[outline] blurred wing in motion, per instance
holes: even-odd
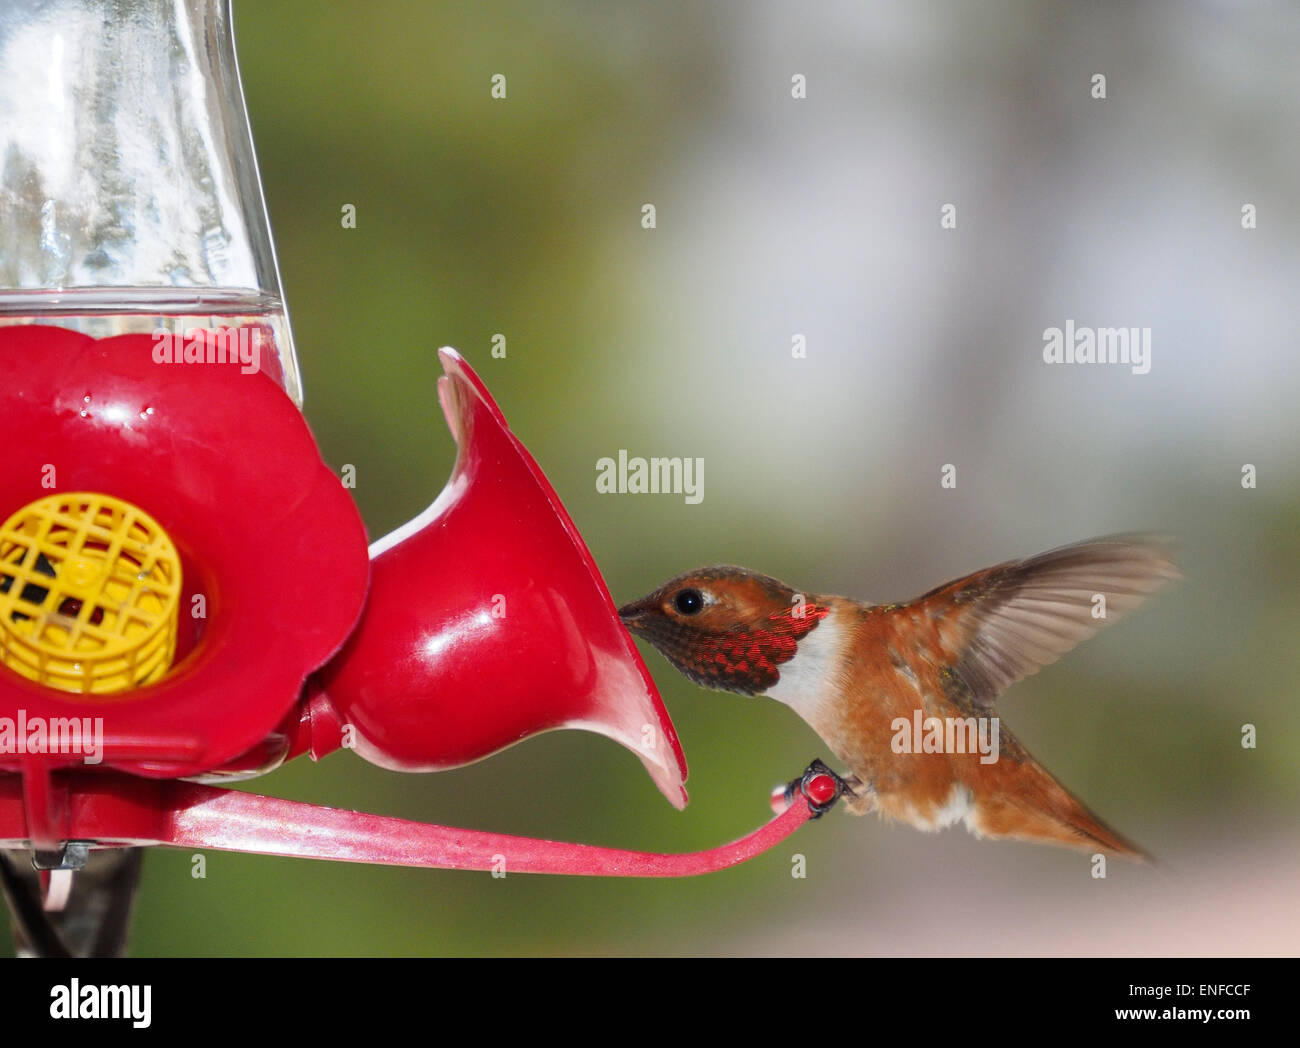
[[[895,610],[890,615],[908,615],[922,610],[937,627],[941,647],[954,674],[965,684],[974,707],[987,711],[1011,684],[1056,661],[1064,653],[1138,606],[1146,597],[1182,575],[1173,559],[1173,543],[1161,535],[1122,534],[1085,541],[1046,552],[1025,560],[1005,563],[948,583]]]

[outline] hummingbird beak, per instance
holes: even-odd
[[[642,602],[634,602],[623,606],[618,610],[618,614],[624,625],[630,630],[635,630],[636,626],[643,622],[647,616],[647,610]]]

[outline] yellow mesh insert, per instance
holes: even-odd
[[[175,652],[182,569],[174,544],[155,520],[134,505],[106,495],[85,492],[52,496],[33,502],[11,516],[0,528],[0,661],[23,676],[51,688],[82,694],[111,694],[159,679],[169,669]]]

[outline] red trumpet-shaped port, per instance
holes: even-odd
[[[371,547],[371,591],[358,629],[319,677],[329,701],[353,734],[352,745],[365,758],[386,768],[431,772],[472,762],[537,733],[560,728],[586,728],[622,743],[640,758],[663,793],[678,808],[686,804],[684,757],[672,722],[581,537],[543,473],[509,428],[483,384],[457,353],[443,349],[439,397],[459,450],[451,478],[437,500],[421,515]]]

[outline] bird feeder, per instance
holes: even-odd
[[[234,60],[228,3],[211,0],[117,4],[59,0],[0,20],[1,148],[7,159],[0,191],[0,410],[8,435],[0,477],[0,848],[32,852],[53,908],[92,850],[161,845],[415,866],[488,870],[500,854],[514,871],[671,877],[726,867],[772,846],[835,801],[843,785],[818,764],[777,797],[778,817],[742,840],[700,854],[658,855],[452,829],[232,791],[224,783],[266,773],[304,753],[316,760],[342,747],[398,773],[461,767],[545,730],[577,728],[607,736],[634,752],[671,804],[685,806],[686,762],[673,724],[574,522],[476,374],[454,350],[442,349],[438,400],[459,450],[450,480],[422,515],[371,545],[350,494],[323,461],[302,413],[299,375]]]

